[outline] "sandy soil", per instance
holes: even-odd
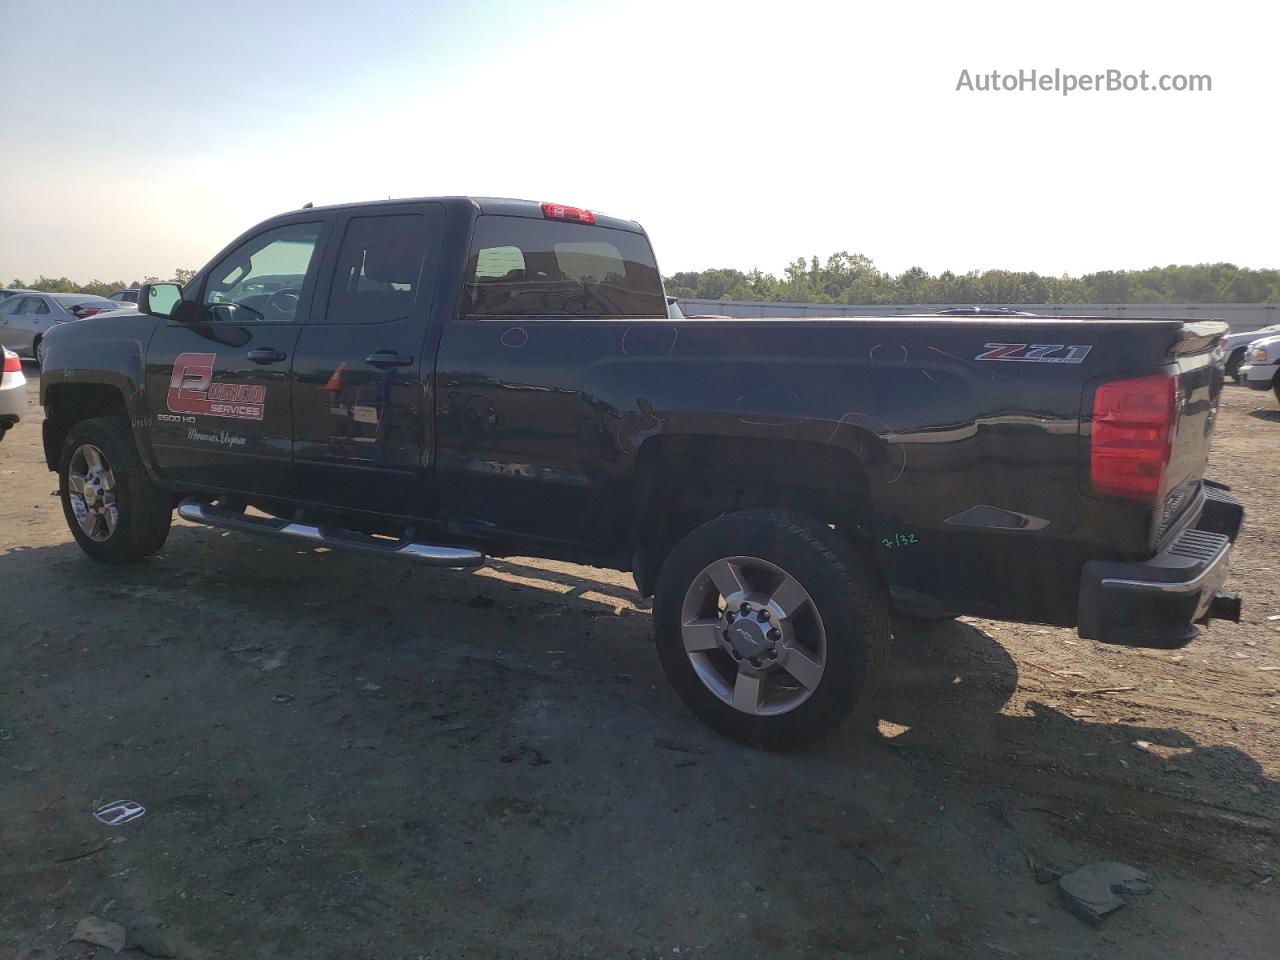
[[[474,573],[423,572],[177,525],[161,555],[141,567],[107,570],[86,560],[70,539],[39,452],[39,408],[0,447],[0,959],[110,956],[110,950],[68,940],[86,915],[127,924],[152,916],[183,958],[417,958],[790,957],[1263,958],[1280,956],[1280,717],[1280,596],[1279,415],[1271,395],[1227,388],[1211,473],[1231,485],[1250,511],[1234,562],[1233,587],[1245,595],[1245,623],[1221,626],[1176,654],[1102,647],[1063,630],[972,620],[927,628],[899,624],[894,666],[869,722],[802,754],[766,755],[720,740],[689,717],[665,684],[650,645],[648,617],[625,576],[536,560],[503,561]],[[1060,904],[1052,873],[1110,858],[1148,870],[1155,887],[1094,929]],[[99,824],[92,811],[116,799],[144,804],[146,815],[118,827]]]

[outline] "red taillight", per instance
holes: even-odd
[[[83,319],[96,314],[100,312],[104,312],[105,308],[93,307],[77,307],[72,309],[73,314],[79,319]]]
[[[1177,377],[1172,375],[1155,375],[1107,383],[1098,388],[1094,398],[1091,441],[1091,478],[1093,489],[1100,494],[1141,501],[1154,501],[1160,493],[1165,469],[1169,463],[1177,402]]]
[[[542,203],[543,216],[549,219],[555,219],[590,224],[595,224],[595,216],[591,211],[579,208],[557,204]]]
[[[20,357],[17,354],[5,349],[3,356],[3,373],[16,373],[22,370]]]

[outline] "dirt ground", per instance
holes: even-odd
[[[1227,387],[1210,474],[1232,486],[1249,511],[1230,586],[1245,595],[1245,623],[1221,625],[1174,654],[1103,647],[1064,630],[977,620],[897,629],[895,662],[870,719],[803,753],[772,756],[718,739],[689,716],[665,683],[649,640],[649,618],[625,575],[534,560],[500,561],[473,573],[423,571],[237,537],[178,522],[162,554],[142,566],[115,570],[92,564],[71,541],[40,454],[34,382],[31,417],[0,446],[0,959],[107,957],[111,950],[68,940],[81,917],[157,925],[181,958],[306,958],[312,960],[451,958],[826,957],[997,958],[1274,958],[1280,955],[1280,619],[1280,451],[1280,414],[1271,395]],[[1092,928],[1063,908],[1052,874],[1100,860],[1120,860],[1148,871],[1155,889]],[[113,828],[96,821],[93,810],[117,799],[144,805],[144,816]]]

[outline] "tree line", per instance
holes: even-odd
[[[798,258],[786,267],[781,278],[757,269],[747,272],[732,268],[677,272],[664,278],[668,295],[684,298],[858,304],[931,304],[954,303],[988,304],[1115,303],[1247,303],[1280,302],[1280,269],[1253,270],[1225,263],[1153,267],[1143,270],[1105,271],[1079,276],[1046,276],[1031,272],[995,270],[932,274],[917,266],[896,275],[879,270],[868,256],[842,251],[825,258]],[[65,277],[41,277],[29,284],[15,278],[9,286],[46,292],[79,292],[105,296],[116,290],[139,286],[139,281],[77,283]],[[184,285],[196,271],[178,268],[171,279]],[[149,277],[140,282],[153,282],[159,278]]]
[[[128,284],[122,280],[108,282],[95,279],[85,283],[76,282],[64,276],[55,278],[42,275],[30,284],[15,277],[8,288],[34,290],[47,293],[82,293],[105,297],[118,290],[140,287],[141,283],[159,282],[160,278],[149,276],[140,281],[136,280]],[[169,280],[183,285],[193,277],[196,271],[178,268]]]
[[[975,304],[1280,302],[1280,269],[1255,270],[1224,263],[1153,267],[1141,270],[1105,271],[1079,276],[1046,276],[1031,272],[996,270],[932,274],[917,266],[896,275],[878,269],[869,257],[842,251],[825,258],[795,259],[780,277],[757,270],[745,272],[732,268],[677,272],[665,278],[667,295],[685,298],[856,304]]]

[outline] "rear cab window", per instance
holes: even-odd
[[[479,316],[632,317],[666,317],[668,313],[661,280],[647,237],[639,233],[601,226],[511,216],[485,215],[478,217],[466,271],[464,313]]]

